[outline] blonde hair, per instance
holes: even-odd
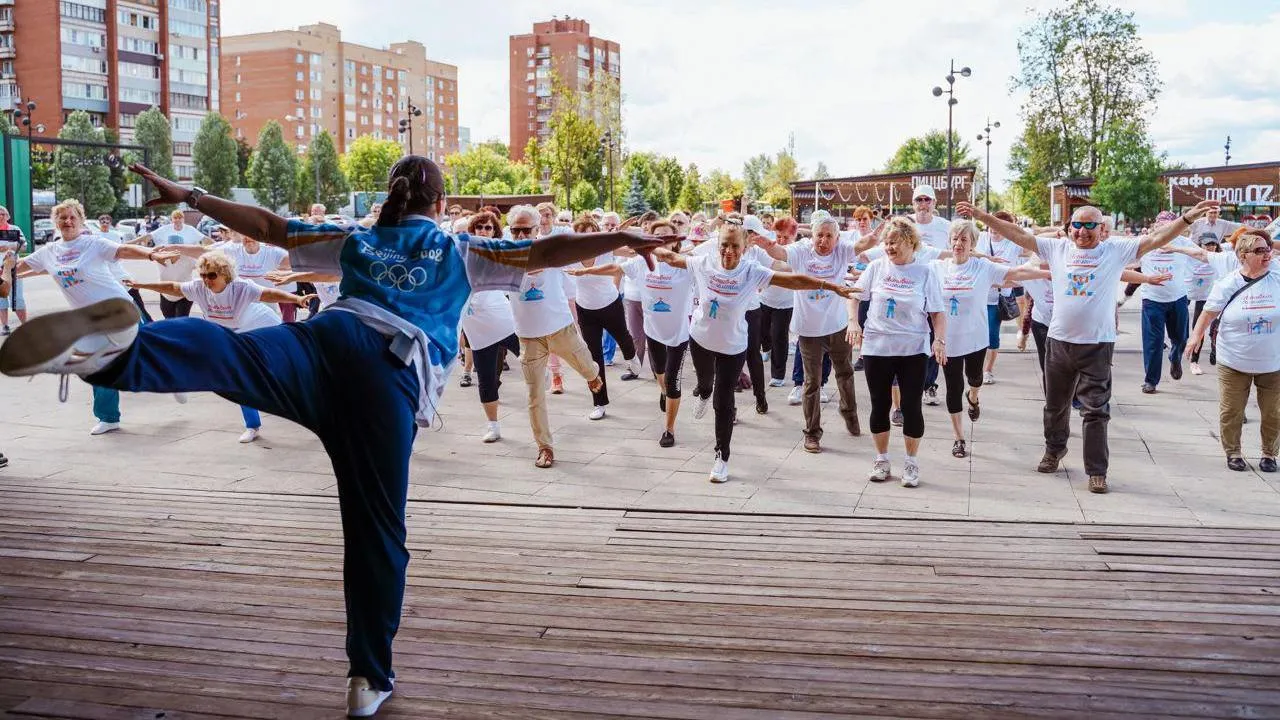
[[[1265,231],[1256,228],[1242,227],[1232,235],[1232,243],[1237,256],[1242,258],[1256,247],[1261,246],[1271,247],[1272,240]]]
[[[236,279],[235,265],[224,252],[218,250],[201,255],[198,261],[198,269],[199,273],[216,272],[229,283]]]
[[[79,200],[73,199],[67,199],[58,204],[53,207],[50,213],[50,218],[56,218],[60,213],[65,211],[70,212],[78,217],[83,225],[86,223],[86,215],[84,207]]]
[[[170,214],[170,220],[181,218],[185,220],[185,215],[182,210],[174,209]]]
[[[978,241],[979,235],[976,224],[970,220],[958,220],[953,222],[950,228],[949,238],[953,240],[961,234],[966,235],[972,247],[976,247]]]
[[[535,206],[536,211],[540,213],[544,210],[549,210],[554,218],[558,214],[558,210],[555,204],[551,202],[542,202]]]
[[[920,236],[916,224],[905,216],[896,216],[887,221],[887,226],[883,232],[881,242],[883,244],[892,239],[902,241],[914,252],[919,250],[921,242]]]

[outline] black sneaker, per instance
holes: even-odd
[[[9,463],[9,459],[2,454],[0,454],[0,468],[6,467]],[[1274,465],[1274,460],[1273,463]]]
[[[1215,366],[1216,366],[1216,345],[1211,346],[1208,363]]]
[[[1227,461],[1227,467],[1231,470],[1240,472],[1246,471],[1248,468],[1247,464],[1242,457],[1230,457]]]
[[[664,431],[661,436],[659,442],[660,447],[667,448],[673,447],[675,443],[674,434],[668,431]]]
[[[864,370],[864,362],[862,357],[860,357],[854,362],[853,369],[856,372]]]
[[[1171,363],[1170,372],[1170,377],[1175,380],[1180,380],[1183,376],[1183,369],[1181,363]]]
[[[769,408],[767,400],[763,398],[758,398],[756,404],[756,412],[762,415],[767,414]]]
[[[472,377],[470,373],[463,373],[459,383],[460,387],[471,387],[473,383]]]
[[[1268,473],[1273,473],[1277,471],[1277,462],[1275,458],[1263,457],[1259,463],[1259,470]]]
[[[902,426],[904,422],[904,417],[901,409],[894,409],[891,414],[891,423],[895,426]]]
[[[1144,394],[1155,394],[1157,391],[1156,387],[1150,384],[1144,383],[1141,387],[1141,392]]]

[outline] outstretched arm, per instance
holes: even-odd
[[[592,258],[621,247],[628,247],[645,258],[649,266],[653,268],[652,251],[666,242],[672,242],[670,237],[660,238],[635,232],[618,231],[595,233],[568,233],[549,236],[533,241],[529,247],[525,269],[531,271],[554,267],[563,267],[587,258]],[[472,251],[483,251],[480,246],[473,244]]]
[[[854,290],[841,284],[834,283],[804,274],[785,272],[774,272],[770,285],[791,290],[824,290],[833,292],[845,298],[853,297]]]
[[[785,248],[776,241],[760,235],[752,233],[751,238],[755,245],[759,247],[763,250],[772,258],[777,261],[786,262],[787,258],[787,254]]]
[[[990,213],[977,208],[969,202],[961,201],[956,204],[956,212],[963,217],[977,219],[996,231],[1002,236],[1028,251],[1036,252],[1038,248],[1036,237],[1018,224],[1003,220]]]
[[[135,245],[121,244],[118,248],[115,255],[116,260],[130,259],[147,260],[155,260],[155,256],[156,250]]]
[[[666,248],[659,247],[652,252],[653,259],[666,264],[672,267],[682,269],[687,268],[686,257],[679,253],[670,250]]]
[[[268,303],[291,304],[295,304],[301,307],[306,307],[311,299],[315,298],[315,295],[297,295],[273,288],[264,288],[259,299],[260,302]]]
[[[128,287],[156,292],[170,295],[183,296],[180,283],[173,281],[139,282],[132,280],[126,280],[122,282]]]
[[[184,203],[206,214],[235,231],[271,244],[287,248],[289,240],[286,232],[287,224],[285,219],[266,209],[234,202],[209,195],[203,196],[199,201],[199,208],[192,204],[190,189],[160,176],[142,164],[130,165],[130,170],[152,184],[160,196],[147,202],[147,207]]]
[[[1173,277],[1172,273],[1164,273],[1152,275],[1147,275],[1137,271],[1131,270],[1126,270],[1121,273],[1120,281],[1128,283],[1135,283],[1156,285],[1158,286],[1162,285]]]
[[[338,282],[342,279],[340,275],[310,272],[296,272],[284,270],[275,270],[265,274],[266,279],[277,285],[281,285],[296,282],[325,283]]]
[[[1171,242],[1196,220],[1205,214],[1208,210],[1219,206],[1221,202],[1214,200],[1206,200],[1199,203],[1189,211],[1183,214],[1180,219],[1165,224],[1157,228],[1140,241],[1137,256],[1140,257],[1153,250],[1159,249]]]
[[[597,265],[589,267],[567,269],[566,273],[575,277],[588,275],[599,276],[618,276],[622,274],[622,270],[620,265],[616,263],[608,263],[601,265]]]
[[[1024,266],[1019,267],[1009,270],[1005,277],[1005,282],[1019,282],[1027,280],[1044,279],[1051,279],[1051,274],[1047,271],[1036,268],[1032,268]]]

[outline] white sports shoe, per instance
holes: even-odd
[[[891,466],[889,460],[884,460],[876,460],[871,471],[868,476],[871,481],[876,482],[884,482],[891,476]]]
[[[350,677],[347,683],[347,716],[356,718],[371,717],[376,714],[381,705],[392,695],[392,691],[381,691],[373,689],[366,677]]]
[[[246,444],[255,441],[259,436],[259,428],[246,428],[238,440],[239,443]]]
[[[90,430],[90,435],[93,436],[102,435],[111,432],[116,431],[120,429],[120,423],[117,422],[111,423],[100,421]]]
[[[995,384],[996,380],[993,372],[988,371],[983,373],[983,384],[988,385]]]
[[[188,395],[185,393],[174,393],[173,397],[176,402],[180,404],[186,404],[188,401]]]
[[[710,396],[703,398],[697,398],[697,403],[695,407],[694,414],[694,419],[702,419],[705,415],[710,404],[711,400]]]
[[[788,404],[792,406],[800,405],[803,400],[803,386],[795,386],[789,394],[788,397]]]
[[[605,406],[594,406],[592,410],[587,417],[591,420],[600,420],[606,417],[606,410]]]
[[[820,400],[822,404],[826,404],[830,402],[831,397],[825,385],[820,388]]]
[[[781,378],[775,378],[770,380],[769,385],[771,387],[781,387],[785,385],[785,380]]]
[[[1199,364],[1200,363],[1192,362],[1190,365],[1190,372],[1194,375],[1203,375],[1203,371]]]
[[[22,325],[0,349],[0,373],[11,376],[26,376],[40,373],[90,375],[103,369],[130,346],[138,332],[139,313],[132,302],[124,299],[109,299],[86,307],[39,316]]]
[[[718,453],[709,476],[710,482],[719,484],[729,481],[729,474],[727,461],[721,459]]]
[[[499,422],[495,421],[487,423],[486,431],[481,440],[485,443],[492,443],[498,441],[501,437],[500,427]]]
[[[920,481],[918,464],[911,461],[907,461],[904,468],[904,472],[901,479],[901,486],[909,488],[914,488],[918,486]]]

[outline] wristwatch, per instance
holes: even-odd
[[[188,206],[193,209],[198,209],[197,205],[200,199],[207,194],[205,190],[197,186],[191,188],[185,201]]]

